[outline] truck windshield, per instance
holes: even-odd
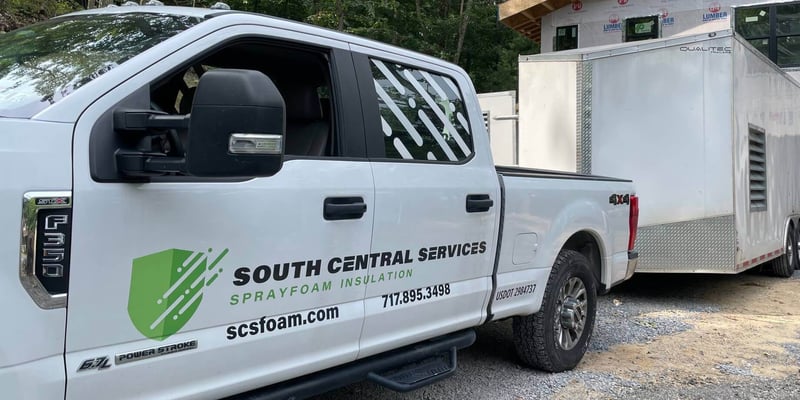
[[[0,35],[0,117],[30,118],[38,112],[57,102],[87,83],[149,48],[200,22],[200,18],[149,13],[124,13],[119,14],[85,15],[52,19]]]

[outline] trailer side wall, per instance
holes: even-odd
[[[736,154],[734,163],[736,184],[735,201],[738,250],[737,255],[737,270],[745,269],[781,254],[784,245],[787,217],[799,212],[800,198],[800,182],[798,178],[800,151],[800,88],[796,82],[758,52],[737,38],[733,43],[734,120]],[[766,150],[767,206],[765,210],[751,209],[755,204],[751,202],[750,137],[751,129],[764,131],[766,138]]]
[[[531,57],[520,63],[520,153],[537,146],[536,158],[521,158],[521,165],[550,169],[560,169],[611,176],[629,177],[635,181],[641,206],[638,248],[642,254],[637,271],[646,272],[700,272],[735,273],[736,235],[734,211],[733,83],[732,36],[718,35],[589,50],[582,54],[566,54],[563,62],[549,55],[539,58]],[[569,148],[549,145],[559,140],[575,144]],[[565,95],[553,96],[543,89],[570,91]],[[565,66],[575,70],[574,74],[564,73]],[[557,156],[562,162],[551,162]]]

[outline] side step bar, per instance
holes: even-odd
[[[368,375],[368,379],[371,381],[393,390],[401,392],[405,392],[417,389],[445,378],[451,375],[455,372],[457,365],[456,359],[457,347],[451,347],[449,351],[434,355],[424,360],[414,363],[404,365],[383,375],[371,371]]]
[[[365,380],[369,380],[397,391],[406,391],[413,390],[440,380],[452,374],[457,368],[456,356],[457,350],[465,348],[473,344],[476,338],[475,330],[469,329],[366,358],[324,371],[297,378],[271,386],[230,397],[231,400],[281,400],[285,399],[300,400]]]

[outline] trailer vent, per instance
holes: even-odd
[[[767,183],[766,176],[767,172],[766,155],[766,139],[764,130],[751,124],[749,127],[749,181],[750,189],[749,193],[750,199],[750,211],[762,211],[767,209]]]
[[[490,112],[488,111],[483,111],[482,113],[484,125],[486,130],[486,132],[490,134],[490,128],[489,130],[490,122]]]

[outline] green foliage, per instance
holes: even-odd
[[[232,9],[266,14],[321,26],[392,44],[457,63],[470,73],[479,92],[484,92],[516,89],[518,55],[538,53],[539,46],[496,21],[497,6],[494,1],[488,0],[226,0]],[[49,14],[67,12],[76,8],[77,0],[0,0],[0,11],[12,8],[24,13],[39,13],[42,8]],[[161,0],[167,5],[209,7],[219,0]]]
[[[497,7],[494,1],[486,0],[467,1],[463,0],[228,0],[228,4],[234,9],[255,12],[304,22],[353,34],[406,48],[457,63],[470,73],[478,92],[485,92],[517,89],[517,61],[519,54],[533,54],[539,52],[539,45],[497,22]],[[211,6],[216,0],[195,0],[198,6]],[[459,37],[467,16],[462,48],[458,49]],[[190,0],[178,0],[184,5],[192,5]]]
[[[47,18],[77,10],[81,8],[79,3],[74,0],[0,0],[0,12],[7,13],[13,15],[18,15],[22,17],[32,18],[43,17]]]

